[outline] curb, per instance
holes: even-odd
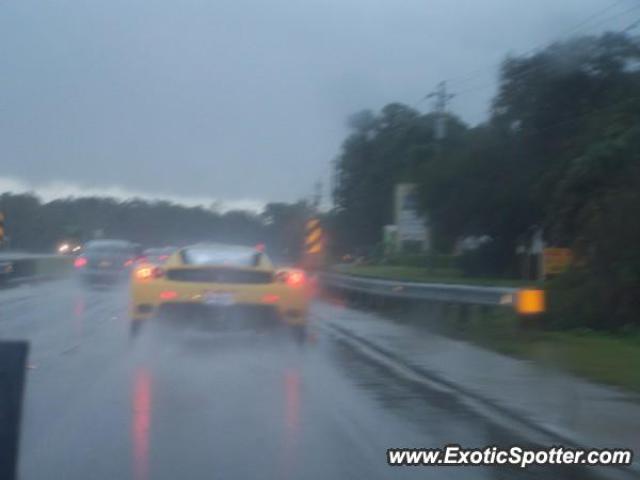
[[[590,449],[587,443],[549,426],[542,425],[516,410],[503,405],[488,397],[479,394],[420,366],[413,364],[400,356],[344,327],[333,324],[323,323],[323,327],[342,337],[346,342],[359,347],[363,346],[387,360],[387,362],[383,361],[379,358],[369,358],[377,363],[391,362],[422,379],[422,383],[429,382],[429,388],[436,388],[449,390],[449,392],[476,403],[474,410],[478,413],[488,417],[497,415],[512,422],[516,422],[539,435],[545,436],[553,443],[561,444],[580,449]],[[604,467],[593,467],[594,474],[605,475],[605,478],[629,478],[640,479],[640,465],[636,461],[630,467],[620,466],[607,467],[603,471]],[[362,355],[370,357],[375,356],[361,350]],[[612,477],[614,472],[619,475]]]

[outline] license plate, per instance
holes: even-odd
[[[111,262],[107,261],[101,261],[99,264],[100,267],[109,267],[111,266]]]
[[[204,303],[208,305],[225,306],[229,306],[235,303],[234,295],[232,293],[224,292],[208,292],[204,294],[203,299]]]

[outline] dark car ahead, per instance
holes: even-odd
[[[128,279],[132,267],[139,255],[139,249],[136,244],[123,240],[94,240],[85,244],[82,255],[76,258],[74,264],[83,281],[94,284],[114,283]]]

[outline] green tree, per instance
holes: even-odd
[[[335,243],[340,250],[371,248],[381,240],[383,225],[392,223],[393,195],[394,185],[399,182],[414,181],[416,174],[424,163],[430,161],[438,152],[435,136],[436,117],[432,114],[421,115],[415,110],[401,104],[386,105],[377,116],[365,110],[350,117],[348,124],[352,131],[345,141],[336,163],[336,183],[334,191],[335,210],[331,216]],[[466,127],[454,117],[447,117],[447,126],[450,133],[448,142],[454,143],[462,138]]]

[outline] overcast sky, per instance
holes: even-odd
[[[168,198],[189,203],[206,203],[218,199],[228,206],[258,206],[265,201],[291,201],[310,195],[316,179],[328,180],[330,165],[346,133],[345,117],[364,108],[378,109],[394,100],[414,105],[441,80],[451,78],[450,89],[459,93],[450,108],[471,124],[484,120],[494,87],[497,63],[508,53],[522,53],[560,37],[591,15],[601,12],[579,30],[580,34],[623,28],[640,16],[639,0],[257,0],[1,0],[0,11],[0,190],[35,190],[46,198],[87,193]],[[419,106],[425,112],[431,105],[423,101]]]

